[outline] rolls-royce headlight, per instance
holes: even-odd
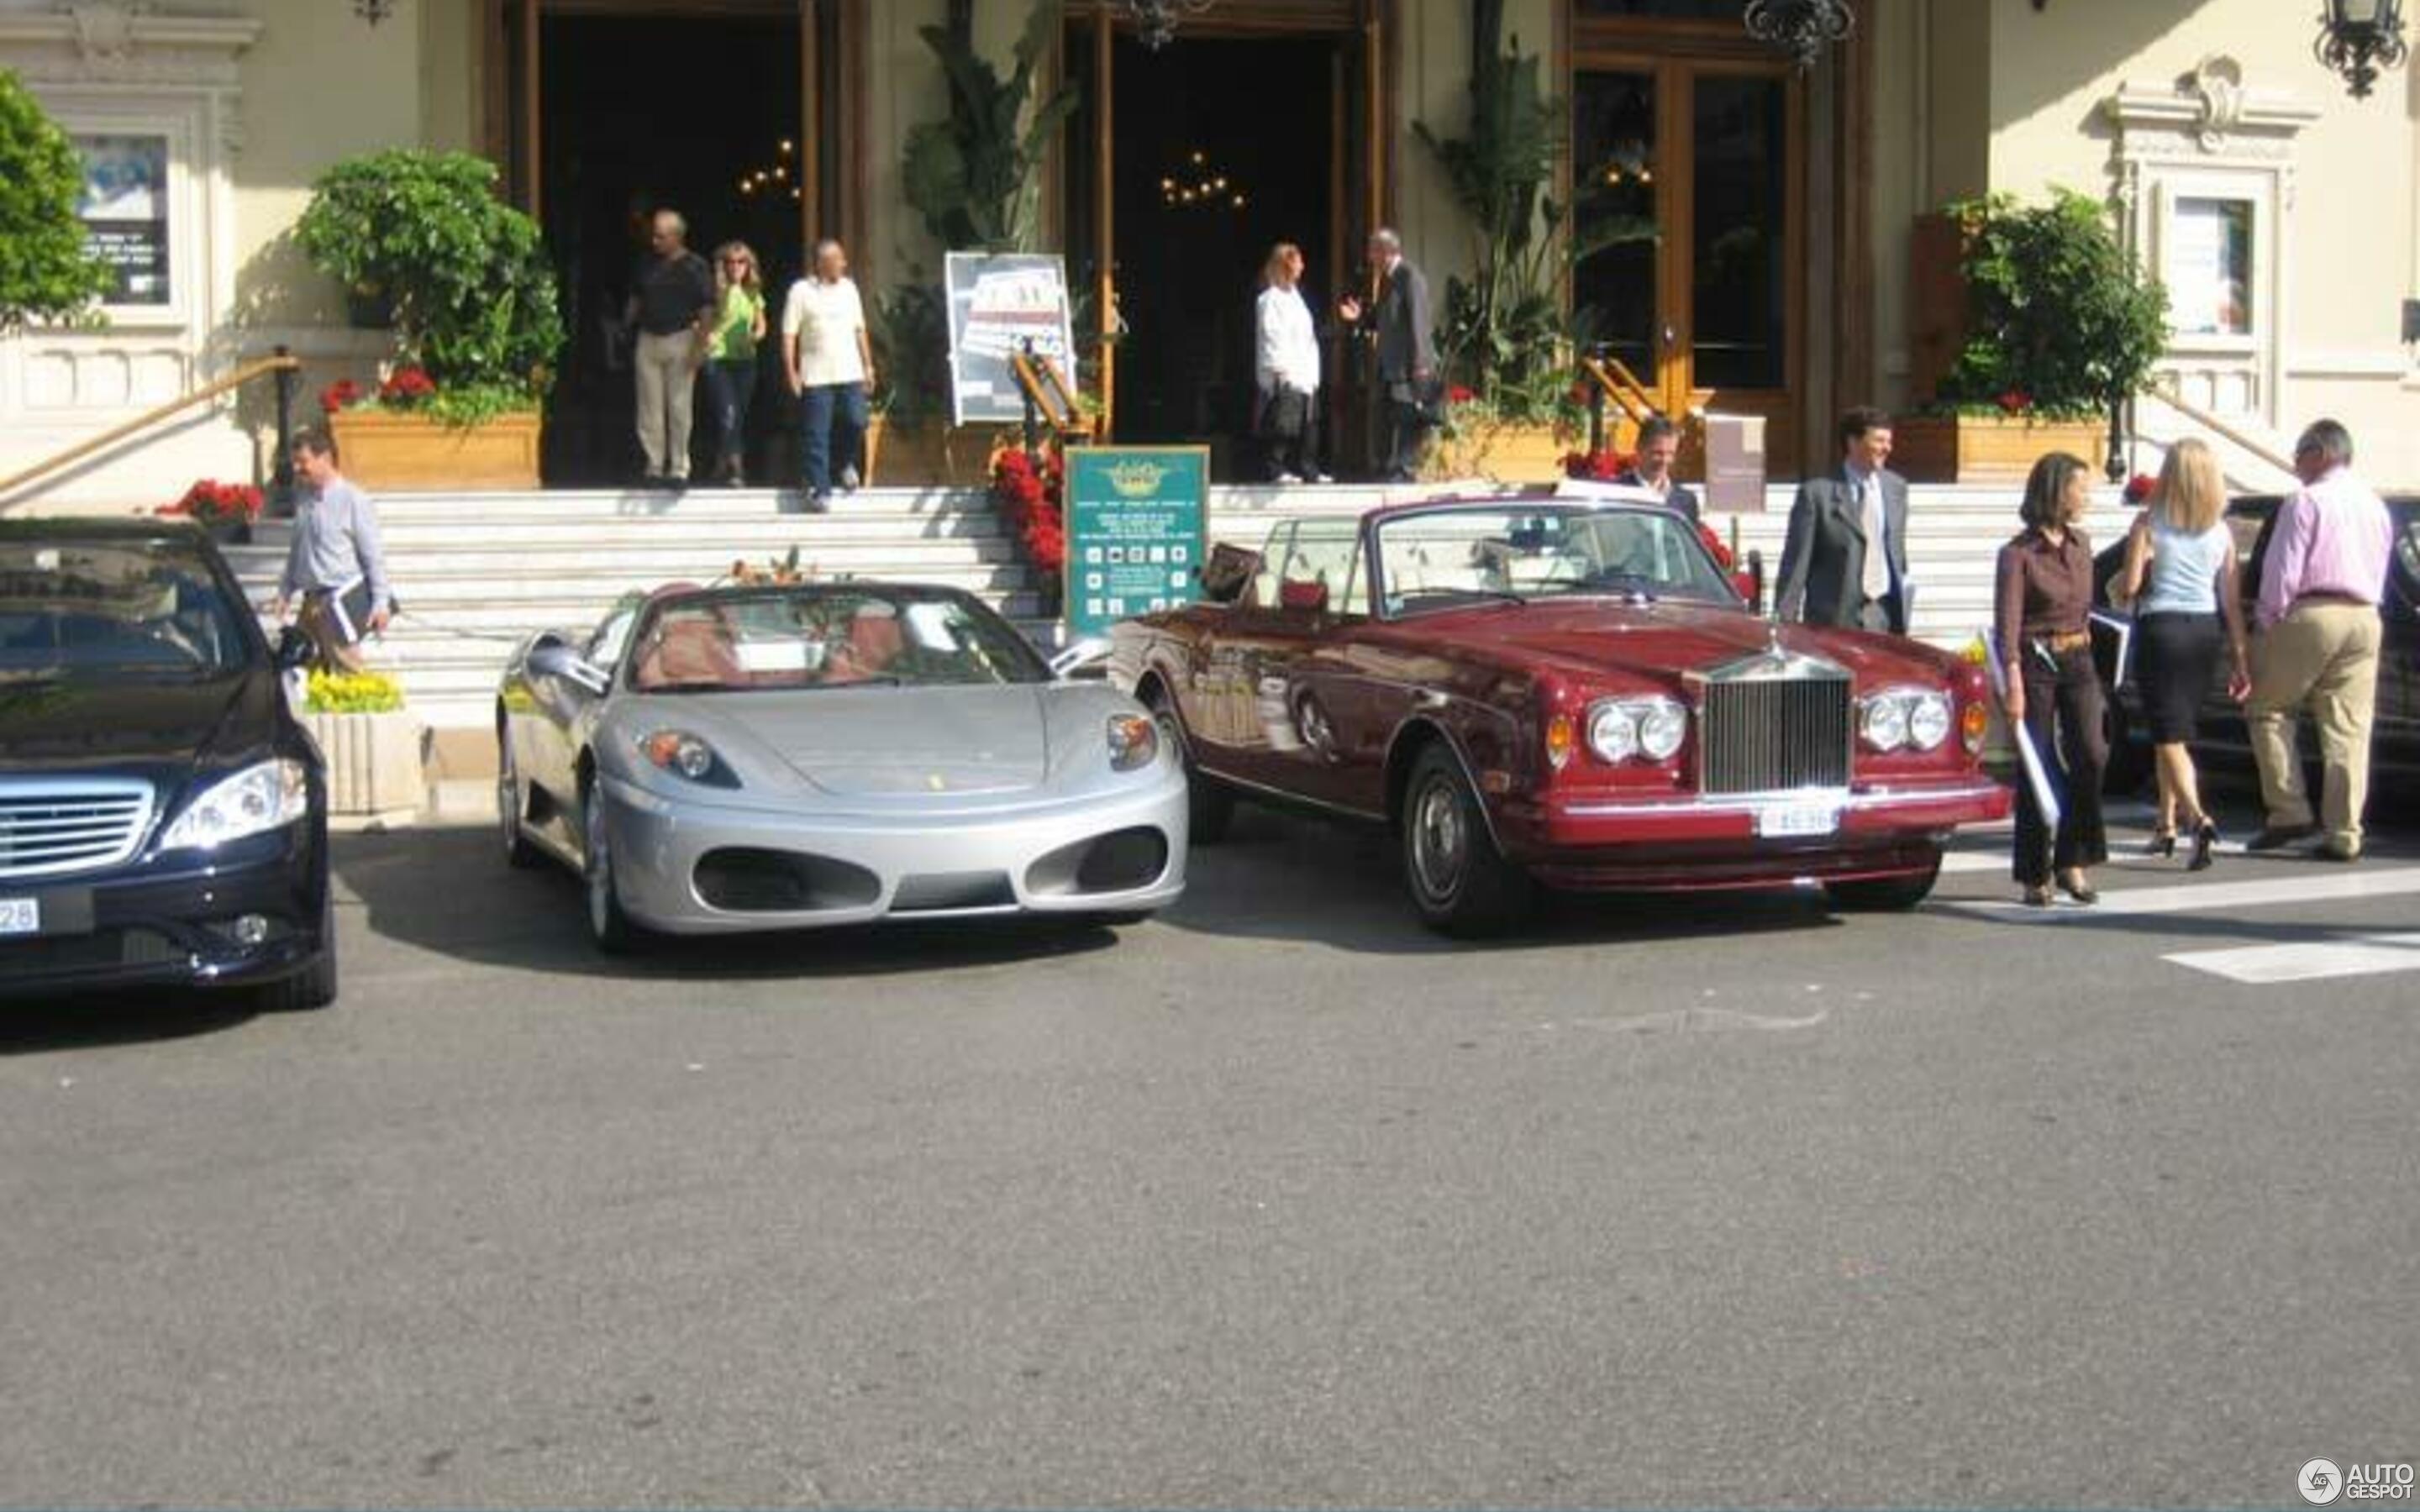
[[[1639,752],[1639,741],[1636,711],[1621,702],[1599,705],[1591,714],[1589,721],[1588,739],[1590,751],[1606,764],[1618,764],[1629,760]]]
[[[1687,733],[1686,711],[1677,702],[1659,699],[1643,705],[1638,716],[1637,725],[1640,748],[1649,759],[1659,763],[1669,760],[1682,747]]]
[[[1638,759],[1660,763],[1670,760],[1685,741],[1688,724],[1686,708],[1671,699],[1656,697],[1608,701],[1593,707],[1589,719],[1589,744],[1592,754],[1609,765]]]
[[[1908,740],[1919,750],[1931,751],[1938,748],[1948,737],[1953,721],[1949,701],[1942,692],[1928,690],[1916,695],[1909,702],[1907,720]]]
[[[162,835],[162,850],[207,849],[274,829],[304,817],[308,811],[308,777],[302,763],[289,759],[276,759],[254,764],[215,781],[195,795]]]
[[[1894,690],[1868,696],[1860,702],[1860,737],[1873,749],[1884,752],[1897,751],[1906,745],[1909,737],[1909,716],[1904,693]]]
[[[738,781],[712,747],[702,737],[685,731],[668,729],[653,732],[639,740],[639,753],[654,766],[693,781],[718,786],[737,787]]]
[[[1110,716],[1106,726],[1111,769],[1122,772],[1137,770],[1148,765],[1156,759],[1160,744],[1156,723],[1149,717],[1128,713]]]

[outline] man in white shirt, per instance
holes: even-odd
[[[369,497],[339,473],[335,442],[322,432],[309,431],[295,438],[290,454],[301,490],[288,556],[271,612],[281,623],[300,600],[299,625],[316,645],[320,666],[352,673],[365,668],[359,645],[365,635],[383,634],[393,612],[394,597],[386,571],[377,516]]]
[[[790,391],[800,399],[802,433],[802,487],[809,510],[828,509],[833,480],[832,458],[837,451],[841,487],[853,490],[861,480],[857,461],[869,417],[869,394],[874,366],[864,308],[857,286],[847,275],[846,252],[837,240],[826,239],[816,246],[812,271],[793,285],[784,302],[782,324],[784,366]]]

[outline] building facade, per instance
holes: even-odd
[[[1575,272],[1570,296],[1661,405],[1764,414],[1776,474],[1826,462],[1828,417],[1849,402],[1915,405],[1946,333],[1927,322],[1922,217],[1952,198],[2069,186],[2112,205],[2126,239],[2171,288],[2173,333],[2160,378],[2190,408],[2138,406],[2145,435],[2224,424],[2237,471],[2250,477],[2313,415],[2345,419],[2381,480],[2420,482],[2420,349],[2407,341],[2408,304],[2420,293],[2420,94],[2407,62],[2360,100],[2315,55],[2316,8],[2270,0],[1853,0],[1855,31],[1806,69],[1745,33],[1738,0],[1503,0],[1502,34],[1540,62],[1568,124],[1563,192],[1598,250]],[[386,348],[295,251],[290,232],[317,175],[346,156],[392,145],[472,149],[500,163],[506,191],[546,226],[574,331],[550,424],[550,482],[607,481],[624,465],[610,326],[644,208],[677,205],[701,246],[745,238],[778,280],[796,270],[815,236],[843,237],[869,294],[938,275],[941,255],[907,203],[901,166],[909,131],[946,112],[948,82],[920,31],[944,22],[949,0],[0,0],[0,66],[18,72],[85,154],[88,224],[119,274],[105,327],[0,338],[0,477],[286,347],[306,362],[304,391],[373,368]],[[1041,82],[1081,97],[1043,173],[1040,240],[1066,256],[1083,333],[1119,327],[1089,374],[1122,440],[1215,439],[1241,428],[1250,374],[1245,316],[1263,253],[1278,239],[1301,243],[1322,299],[1354,285],[1367,229],[1393,224],[1437,284],[1471,266],[1474,238],[1421,131],[1460,132],[1474,42],[1474,0],[1219,0],[1183,15],[1173,42],[1146,47],[1121,0],[1058,0]],[[39,485],[42,497],[119,506],[170,498],[193,478],[265,473],[268,390],[250,386]],[[1030,0],[974,0],[975,41],[1005,68]]]

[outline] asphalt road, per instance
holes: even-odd
[[[2107,871],[2103,909],[2026,916],[1980,854],[1917,916],[1834,918],[1809,896],[1576,902],[1509,944],[1456,949],[1417,931],[1377,840],[1254,815],[1163,920],[1118,933],[950,928],[686,947],[628,967],[589,952],[569,878],[507,873],[483,831],[432,830],[341,841],[345,995],[325,1014],[255,1019],[181,1004],[106,1003],[13,1011],[0,1027],[0,1503],[295,1505],[2297,1504],[2292,1476],[2306,1458],[2410,1460],[2420,1448],[2420,836],[2381,836],[2364,867],[2229,856],[2205,880],[2132,858]],[[2250,984],[2205,967],[2293,976],[2349,949],[2370,974]]]

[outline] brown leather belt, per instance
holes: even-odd
[[[2056,654],[2064,654],[2089,647],[2092,640],[2088,631],[2047,632],[2031,638]]]

